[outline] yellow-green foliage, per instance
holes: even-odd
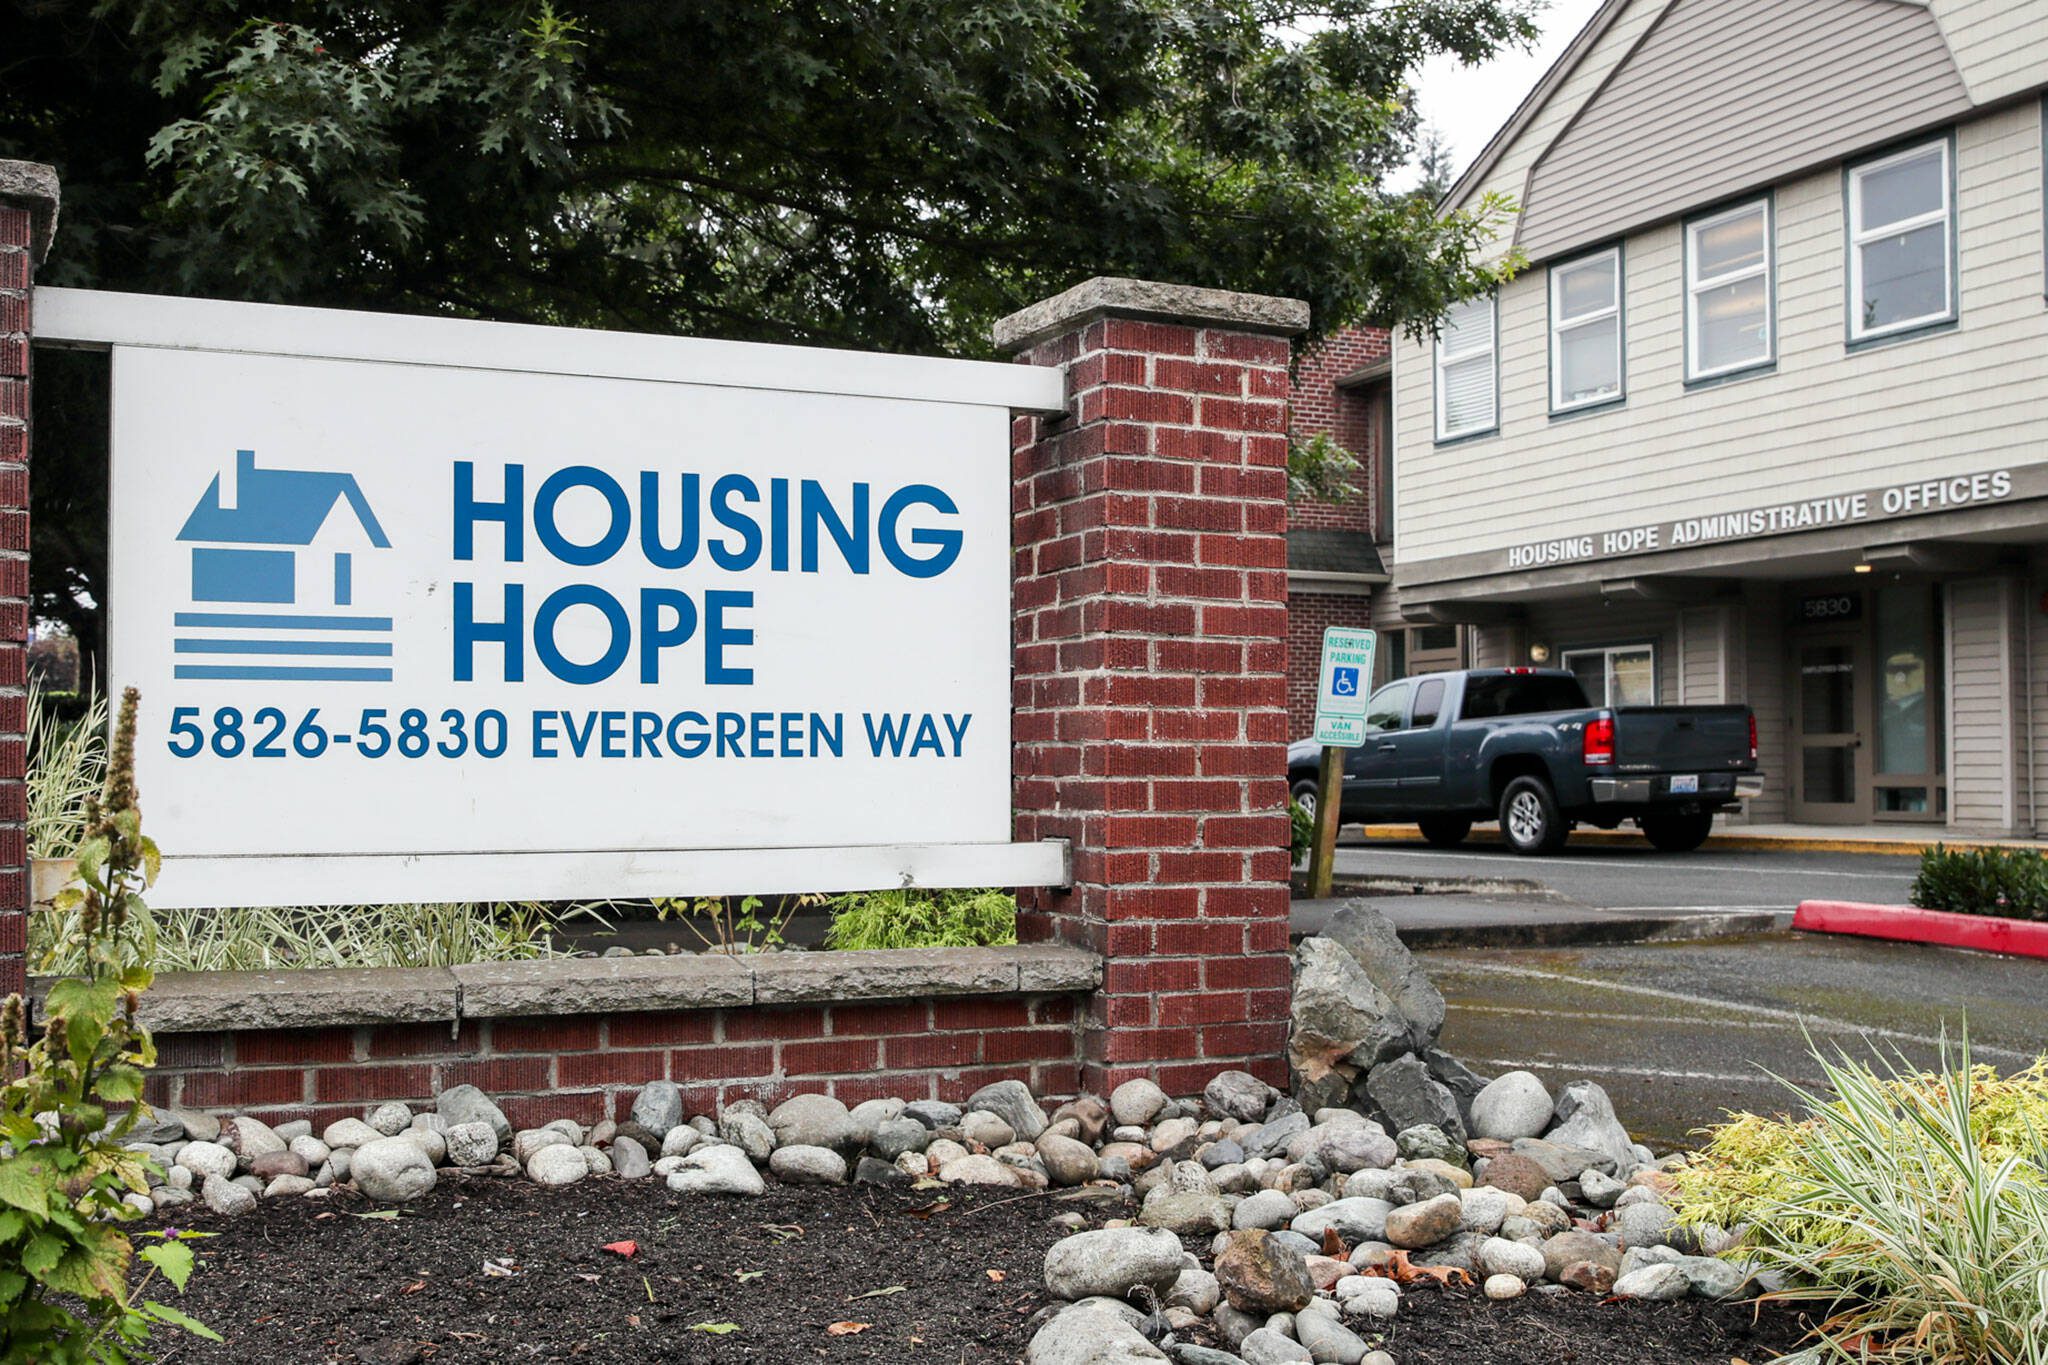
[[[1007,893],[992,889],[952,889],[935,891],[907,888],[845,894],[830,901],[834,916],[826,938],[828,948],[848,950],[1009,945],[1016,943],[1016,899]]]

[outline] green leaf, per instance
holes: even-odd
[[[399,1210],[395,1208],[388,1208],[362,1213],[355,1213],[350,1215],[362,1219],[387,1220],[397,1220],[400,1215]]]
[[[898,1284],[889,1286],[850,1297],[845,1302],[854,1302],[863,1300],[890,1296],[908,1291],[907,1286]]]
[[[144,1248],[140,1253],[142,1258],[154,1266],[182,1293],[185,1288],[194,1264],[194,1255],[190,1247],[178,1241],[165,1241]]]
[[[168,1324],[179,1327],[204,1339],[217,1342],[224,1340],[219,1334],[187,1314],[156,1301],[145,1301],[143,1306],[150,1315]]]
[[[54,1233],[44,1232],[38,1234],[27,1243],[22,1252],[21,1263],[27,1272],[39,1279],[45,1279],[63,1258],[66,1249],[64,1241]]]
[[[104,1224],[95,1224],[83,1229],[56,1267],[41,1278],[51,1288],[87,1299],[115,1299],[122,1294],[132,1249],[126,1237],[115,1228]]]
[[[29,1284],[27,1278],[13,1271],[0,1272],[0,1304],[12,1303],[18,1299]]]
[[[0,1160],[0,1202],[22,1210],[40,1219],[50,1218],[49,1194],[52,1182],[49,1164],[39,1152]]]
[[[717,1335],[731,1334],[740,1330],[737,1324],[729,1322],[701,1322],[690,1326],[687,1330]]]

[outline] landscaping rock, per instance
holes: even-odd
[[[727,1107],[719,1118],[719,1135],[729,1144],[739,1149],[747,1159],[757,1165],[766,1163],[775,1145],[774,1133],[764,1117],[736,1105]]]
[[[1231,1118],[1247,1123],[1261,1122],[1280,1092],[1242,1069],[1220,1072],[1204,1089],[1203,1100],[1210,1113],[1222,1118]]]
[[[1314,1357],[1305,1346],[1271,1327],[1262,1327],[1248,1335],[1239,1345],[1238,1352],[1247,1365],[1293,1365],[1297,1362],[1313,1362]]]
[[[297,1135],[288,1140],[288,1150],[301,1158],[309,1169],[316,1169],[329,1158],[330,1148],[318,1138],[308,1135]]]
[[[1500,1237],[1491,1237],[1480,1245],[1477,1257],[1480,1269],[1488,1275],[1511,1275],[1525,1282],[1540,1280],[1546,1272],[1545,1256],[1539,1248]]]
[[[1738,1262],[1705,1256],[1686,1256],[1674,1262],[1687,1278],[1695,1295],[1712,1299],[1734,1298],[1743,1292],[1753,1277],[1752,1269]]]
[[[647,1149],[651,1152],[658,1151],[661,1156],[677,1156],[686,1154],[708,1141],[713,1140],[689,1124],[682,1124],[673,1129]],[[640,1132],[648,1132],[643,1128],[633,1125]]]
[[[1018,1137],[1010,1125],[994,1114],[986,1111],[972,1111],[962,1116],[961,1131],[963,1136],[969,1143],[976,1143],[991,1150],[1007,1146],[1016,1141]]]
[[[1518,1139],[1513,1144],[1511,1154],[1532,1160],[1543,1169],[1553,1185],[1576,1179],[1584,1170],[1601,1166],[1610,1159],[1599,1151],[1549,1139]]]
[[[1665,1263],[1642,1267],[1619,1277],[1613,1282],[1612,1293],[1618,1297],[1642,1299],[1652,1301],[1670,1301],[1685,1298],[1691,1293],[1691,1282],[1679,1265]]]
[[[1021,1182],[1016,1169],[991,1156],[969,1153],[947,1162],[937,1170],[937,1178],[949,1184],[1015,1186]]]
[[[1483,1292],[1488,1299],[1499,1301],[1511,1300],[1522,1296],[1528,1287],[1523,1279],[1513,1274],[1498,1273],[1487,1276],[1483,1285]]]
[[[1113,1228],[1075,1234],[1053,1245],[1046,1254],[1042,1275],[1049,1291],[1056,1298],[1072,1300],[1099,1295],[1124,1299],[1140,1284],[1161,1295],[1171,1289],[1183,1268],[1180,1238],[1163,1229]]]
[[[1581,1174],[1579,1179],[1580,1193],[1586,1203],[1599,1208],[1611,1208],[1628,1187],[1621,1181],[1598,1170],[1590,1169]]]
[[[1477,1184],[1500,1189],[1516,1195],[1526,1202],[1534,1202],[1540,1199],[1544,1190],[1556,1183],[1543,1166],[1528,1156],[1511,1154],[1490,1159]]]
[[[1054,1111],[1053,1123],[1071,1119],[1077,1126],[1075,1137],[1092,1147],[1100,1145],[1110,1125],[1111,1115],[1105,1102],[1093,1095],[1083,1095],[1062,1105]]]
[[[1168,1229],[1184,1236],[1203,1236],[1230,1229],[1232,1222],[1233,1202],[1212,1193],[1178,1191],[1163,1183],[1144,1201],[1138,1220],[1143,1226]]]
[[[777,1148],[770,1158],[769,1165],[771,1172],[784,1182],[795,1185],[813,1185],[836,1186],[847,1182],[847,1165],[845,1159],[836,1151],[825,1145],[794,1144]]]
[[[1400,1153],[1395,1140],[1388,1138],[1375,1124],[1361,1122],[1324,1125],[1310,1131],[1312,1136],[1306,1156],[1311,1156],[1333,1174],[1346,1175],[1369,1169],[1384,1169],[1392,1166]]]
[[[1479,1138],[1511,1141],[1515,1139],[1540,1137],[1553,1119],[1553,1099],[1539,1078],[1524,1069],[1506,1073],[1486,1084],[1471,1104],[1472,1132]]]
[[[182,1109],[166,1109],[158,1111],[160,1118],[167,1122],[175,1121],[184,1131],[182,1136],[195,1141],[216,1141],[222,1124],[216,1116]]]
[[[287,1143],[266,1125],[253,1118],[237,1117],[223,1123],[218,1143],[237,1154],[239,1170],[247,1171],[256,1157],[285,1150]]]
[[[1295,1324],[1297,1341],[1309,1352],[1310,1360],[1328,1365],[1358,1365],[1369,1349],[1365,1342],[1341,1323],[1333,1311],[1304,1311],[1296,1315]]]
[[[256,1197],[248,1189],[216,1174],[207,1174],[201,1186],[200,1198],[214,1213],[224,1216],[237,1216],[254,1211],[257,1205]]]
[[[579,1182],[590,1174],[589,1164],[580,1149],[564,1141],[534,1149],[525,1165],[526,1174],[535,1182],[546,1187],[561,1187]]]
[[[667,1136],[669,1132],[682,1124],[684,1119],[684,1105],[679,1087],[672,1081],[657,1079],[646,1084],[637,1095],[629,1112],[628,1121],[637,1124],[659,1139]]]
[[[1386,1118],[1387,1126],[1396,1132],[1424,1125],[1438,1128],[1461,1143],[1464,1135],[1462,1121],[1450,1091],[1430,1075],[1425,1063],[1410,1054],[1373,1067],[1366,1079],[1365,1090],[1375,1106]]]
[[[1046,1132],[1036,1141],[1036,1152],[1053,1185],[1068,1187],[1081,1185],[1097,1177],[1100,1163],[1096,1155],[1083,1141]]]
[[[1623,1247],[1662,1247],[1670,1244],[1675,1227],[1675,1214],[1670,1207],[1658,1202],[1640,1202],[1621,1209],[1614,1215],[1610,1228],[1618,1234]]]
[[[396,1203],[409,1202],[432,1190],[436,1182],[435,1167],[419,1145],[402,1137],[380,1137],[357,1148],[349,1167],[350,1179],[360,1193],[379,1202]]]
[[[1034,1141],[1043,1133],[1047,1123],[1045,1113],[1027,1087],[1021,1081],[1009,1080],[983,1087],[969,1097],[967,1110],[985,1110],[994,1114],[1010,1126],[1017,1140]]]
[[[381,1139],[384,1135],[359,1119],[345,1118],[327,1126],[322,1135],[322,1140],[332,1149],[359,1148]]]
[[[1287,1226],[1299,1214],[1292,1198],[1284,1192],[1266,1189],[1250,1195],[1239,1203],[1233,1213],[1233,1227],[1239,1229],[1275,1230]]]
[[[224,1181],[234,1174],[237,1164],[236,1155],[226,1147],[212,1142],[194,1141],[186,1144],[175,1159],[177,1164],[190,1171],[201,1180],[216,1178]]]
[[[264,1153],[249,1163],[248,1169],[250,1174],[267,1183],[281,1176],[303,1177],[308,1174],[309,1168],[305,1160],[293,1152],[281,1150]]]
[[[1393,1139],[1398,1155],[1411,1161],[1435,1161],[1462,1169],[1467,1158],[1462,1143],[1454,1140],[1443,1129],[1430,1124],[1423,1124],[1400,1130]]]
[[[1604,1160],[1599,1169],[1617,1176],[1625,1175],[1637,1165],[1632,1139],[1617,1119],[1610,1099],[1602,1087],[1592,1081],[1579,1081],[1566,1086],[1557,1098],[1555,1112],[1559,1122],[1545,1135],[1550,1142],[1588,1149],[1599,1153]]]
[[[906,1116],[882,1121],[876,1125],[870,1144],[871,1149],[884,1161],[893,1161],[906,1152],[923,1152],[932,1140],[932,1130],[916,1119]]]
[[[1170,1359],[1135,1328],[1110,1313],[1091,1308],[1074,1307],[1056,1315],[1035,1333],[1026,1350],[1025,1365],[1145,1365]]]
[[[501,1147],[510,1142],[513,1132],[512,1126],[497,1105],[474,1085],[463,1084],[445,1090],[437,1097],[436,1110],[451,1128],[464,1123],[485,1122],[491,1127]]]
[[[1462,1203],[1456,1194],[1446,1194],[1415,1204],[1395,1207],[1387,1214],[1383,1239],[1397,1247],[1414,1250],[1429,1247],[1450,1237],[1461,1229]]]
[[[854,1180],[856,1184],[889,1187],[895,1187],[911,1184],[912,1177],[894,1165],[863,1155],[855,1167]]]
[[[1230,1306],[1242,1312],[1260,1314],[1295,1311],[1314,1298],[1315,1287],[1302,1252],[1262,1229],[1231,1231],[1225,1249],[1215,1258],[1214,1273]]]
[[[1505,1191],[1487,1187],[1460,1191],[1463,1230],[1490,1236],[1497,1232],[1508,1215],[1524,1202]]]
[[[1568,1230],[1547,1238],[1542,1247],[1545,1263],[1545,1273],[1548,1278],[1561,1281],[1565,1268],[1582,1262],[1591,1262],[1617,1274],[1621,1264],[1621,1251],[1597,1235],[1577,1230]]]
[[[1185,1308],[1200,1316],[1206,1316],[1215,1309],[1221,1297],[1220,1283],[1214,1274],[1198,1268],[1189,1268],[1182,1271],[1164,1298],[1165,1305]]]
[[[722,1143],[698,1148],[687,1155],[675,1158],[679,1165],[667,1175],[667,1187],[676,1193],[758,1196],[766,1192],[766,1184],[747,1152],[738,1146]]]
[[[1616,1280],[1615,1268],[1603,1263],[1589,1260],[1571,1263],[1553,1277],[1563,1286],[1602,1296],[1611,1292]]]
[[[1333,1229],[1346,1244],[1352,1246],[1385,1238],[1389,1219],[1395,1211],[1395,1206],[1384,1200],[1358,1197],[1347,1197],[1304,1211],[1290,1221],[1290,1230],[1320,1246],[1325,1230]]]
[[[613,1138],[610,1150],[614,1171],[621,1179],[635,1180],[645,1178],[651,1173],[651,1160],[645,1148],[632,1138],[621,1136]]]
[[[449,1164],[460,1167],[472,1167],[486,1165],[495,1159],[499,1150],[499,1136],[490,1123],[479,1120],[451,1124],[442,1134]]]
[[[268,1182],[263,1192],[263,1197],[276,1198],[292,1195],[303,1195],[316,1188],[315,1181],[302,1175],[280,1174]]]
[[[917,1100],[905,1105],[902,1116],[917,1121],[931,1131],[956,1127],[962,1116],[961,1107],[946,1102],[933,1100]]]
[[[768,1122],[778,1145],[826,1148],[836,1152],[857,1149],[856,1127],[843,1101],[824,1095],[800,1095],[792,1098],[777,1106],[768,1116]]]
[[[1375,985],[1353,955],[1340,944],[1324,936],[1304,939],[1296,951],[1289,1045],[1289,1065],[1302,1081],[1315,1082],[1329,1078],[1337,1066],[1369,1068],[1402,1054],[1410,1044],[1411,1024],[1396,1008],[1393,1001]],[[1339,1085],[1345,1093],[1332,1093],[1330,1099],[1341,1104],[1349,1085]]]
[[[1148,1127],[1157,1119],[1169,1103],[1169,1098],[1157,1084],[1147,1079],[1137,1078],[1125,1082],[1115,1088],[1109,1096],[1109,1109],[1116,1123],[1121,1126]]]
[[[413,1116],[409,1106],[398,1102],[390,1102],[379,1106],[366,1117],[367,1125],[383,1136],[394,1136],[406,1130],[412,1123]]]
[[[515,1135],[510,1149],[512,1157],[522,1168],[528,1165],[538,1152],[552,1146],[575,1146],[569,1135],[555,1127],[524,1130]]]
[[[1443,1025],[1446,1007],[1442,996],[1399,937],[1390,918],[1367,900],[1353,900],[1338,909],[1321,932],[1321,936],[1339,944],[1355,959],[1376,988],[1391,1001],[1398,1014],[1408,1022],[1408,1044],[1416,1052],[1431,1047]]]

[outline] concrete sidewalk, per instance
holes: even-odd
[[[1290,933],[1297,939],[1319,933],[1339,906],[1363,898],[1390,918],[1403,942],[1412,949],[1459,947],[1548,947],[1704,939],[1779,931],[1790,927],[1791,912],[1744,910],[1609,910],[1551,897],[1427,894],[1295,899],[1291,914]]]
[[[1952,835],[1939,827],[1925,829],[1909,826],[1828,826],[1785,824],[1718,825],[1704,847],[1710,849],[1753,851],[1788,850],[1912,856],[1938,844],[1954,849],[2025,848],[2048,852],[2048,841]],[[1620,845],[1649,847],[1648,841],[1635,829],[1602,830],[1582,825],[1571,832],[1570,843],[1584,845]],[[1368,842],[1423,842],[1420,830],[1413,824],[1346,825],[1339,833],[1362,832]],[[1476,827],[1467,838],[1469,843],[1498,844],[1501,838],[1495,826]]]

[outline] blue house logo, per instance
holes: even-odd
[[[238,450],[233,467],[214,478],[179,531],[178,542],[191,544],[191,602],[234,609],[179,612],[175,624],[184,629],[231,634],[179,634],[174,647],[179,655],[241,656],[263,662],[178,663],[174,676],[184,678],[350,681],[389,681],[391,668],[285,662],[279,656],[390,658],[391,617],[355,615],[354,557],[361,548],[390,549],[390,542],[352,473],[258,468],[253,450]]]

